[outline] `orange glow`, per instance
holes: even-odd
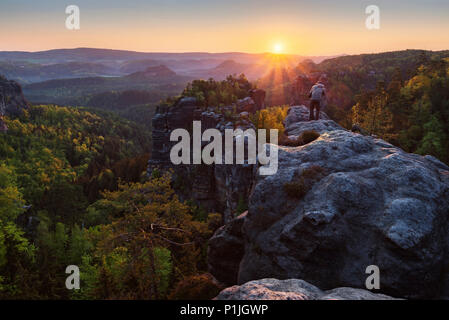
[[[62,7],[55,9],[53,5],[44,10],[25,10],[17,4],[21,1],[2,1],[10,4],[0,4],[0,12],[8,12],[0,21],[0,50],[21,50],[34,51],[61,48],[85,47],[118,49],[151,52],[231,52],[294,54],[306,56],[367,53],[417,48],[436,50],[446,49],[449,42],[449,33],[439,31],[449,29],[449,20],[442,4],[438,14],[432,6],[422,6],[428,11],[428,16],[421,18],[405,15],[401,8],[400,17],[393,19],[384,18],[379,31],[367,30],[364,23],[364,14],[359,5],[346,8],[337,2],[328,1],[323,9],[317,2],[294,1],[284,5],[258,5],[252,1],[241,1],[238,6],[249,7],[238,11],[241,15],[235,15],[234,7],[227,1],[211,1],[206,2],[200,1],[195,5],[188,1],[158,1],[160,5],[155,5],[153,1],[138,1],[138,5],[118,9],[114,6],[103,8],[84,6],[81,11],[81,29],[74,31],[65,29],[65,15]],[[315,6],[319,6],[321,10],[311,10]],[[244,12],[252,13],[245,16]],[[389,16],[394,16],[390,11]]]
[[[278,54],[283,52],[283,45],[280,43],[276,43],[274,46],[273,51],[274,53],[278,53]]]

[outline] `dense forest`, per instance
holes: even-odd
[[[281,105],[294,103],[295,83],[299,77],[302,94],[306,97],[311,85],[322,76],[327,90],[327,104],[323,110],[334,120],[347,129],[351,129],[353,125],[358,125],[368,134],[376,135],[410,152],[432,155],[449,164],[449,51],[432,52],[420,50],[407,50],[394,52],[339,57],[316,64],[311,61],[304,61],[294,69],[274,71],[259,81],[258,85],[267,89],[267,105]],[[302,98],[301,103],[307,103],[307,98]]]
[[[221,215],[214,213],[206,213],[191,202],[181,203],[173,191],[169,173],[147,177],[146,169],[152,142],[149,129],[109,112],[93,109],[41,105],[28,107],[19,116],[5,116],[3,120],[8,128],[8,132],[0,135],[0,298],[59,299],[105,299],[210,298],[218,293],[219,287],[206,273],[206,258],[207,240],[221,224]],[[76,264],[81,270],[82,289],[72,292],[65,288],[65,267]]]
[[[248,96],[249,92],[253,87],[244,74],[240,74],[239,76],[229,75],[225,80],[217,81],[211,78],[207,80],[195,80],[187,84],[186,88],[182,92],[181,96],[187,96],[196,98],[200,106],[204,108],[228,106],[234,103],[238,100]],[[168,100],[170,103],[171,99]]]
[[[87,231],[89,227],[104,221],[98,211],[88,210],[101,196],[102,190],[117,190],[120,184],[141,181],[149,155],[151,140],[149,132],[144,128],[106,112],[53,106],[32,106],[17,117],[3,117],[9,132],[0,135],[0,244],[0,298],[64,298],[67,294],[63,288],[64,264],[81,259],[88,247]]]
[[[400,68],[393,73],[391,81],[387,84],[382,81],[378,82],[376,89],[372,90],[364,90],[359,94],[355,96],[356,103],[352,109],[351,120],[346,117],[340,120],[346,124],[350,121],[354,124],[358,124],[370,134],[376,135],[400,147],[406,151],[424,155],[429,154],[449,164],[449,58],[444,59],[427,61],[417,68],[413,76],[404,82]]]

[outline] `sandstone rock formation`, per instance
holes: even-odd
[[[236,104],[236,111],[239,113],[243,112],[254,113],[257,111],[257,107],[254,101],[251,97],[246,97],[246,98],[238,100]]]
[[[0,116],[16,116],[21,114],[23,109],[28,107],[28,104],[23,95],[21,87],[17,82],[8,80],[0,75]]]
[[[243,240],[241,231],[247,212],[245,212],[227,224],[219,228],[211,239],[209,239],[208,250],[208,262],[209,271],[216,276],[217,280],[226,285],[233,285],[239,280],[237,279],[240,262],[243,256],[244,252]]]
[[[288,279],[292,278],[303,279],[325,290],[342,286],[347,287],[364,288],[367,275],[365,271],[368,265],[377,265],[380,269],[380,291],[394,296],[412,298],[431,298],[447,296],[449,289],[448,269],[449,263],[449,167],[433,157],[410,154],[382,140],[344,130],[331,120],[322,120],[307,122],[293,122],[291,117],[303,114],[292,110],[286,120],[286,132],[290,135],[297,135],[306,128],[318,131],[321,135],[317,140],[300,147],[279,147],[279,170],[275,175],[257,178],[249,201],[248,212],[239,233],[233,230],[231,244],[234,249],[239,238],[245,254],[239,265],[238,283],[265,278]],[[219,250],[224,253],[227,249],[223,247],[230,236],[225,227],[219,235],[224,241]],[[297,196],[291,192],[286,193],[286,185],[292,185],[297,188]],[[221,277],[220,271],[215,268],[212,273],[217,278]],[[238,255],[221,258],[234,260]],[[212,245],[210,250],[215,251],[216,245]]]
[[[4,116],[16,116],[20,115],[23,111],[23,109],[27,108],[28,104],[23,95],[22,90],[20,86],[17,82],[8,80],[0,75],[0,133],[5,133],[9,130],[4,120]]]
[[[250,91],[250,96],[254,102],[256,106],[256,110],[260,110],[265,108],[265,101],[266,93],[264,90],[260,89],[254,89]]]
[[[367,290],[346,287],[323,291],[311,284],[303,280],[294,279],[280,280],[267,278],[248,282],[240,286],[234,286],[223,290],[215,299],[218,300],[397,300],[387,295],[373,293]]]
[[[169,158],[171,147],[178,142],[170,142],[170,135],[173,130],[183,128],[191,132],[193,120],[200,120],[202,132],[210,128],[215,128],[223,132],[227,129],[240,129],[245,130],[254,127],[248,118],[249,112],[253,112],[254,102],[251,98],[240,100],[241,105],[250,104],[251,108],[238,115],[236,114],[234,119],[225,119],[224,113],[218,113],[212,110],[201,110],[194,98],[182,98],[176,105],[158,109],[153,119],[153,149],[148,171],[150,175],[156,170],[173,170],[174,188],[183,200],[193,200],[207,211],[223,213],[225,222],[229,222],[237,211],[238,203],[248,198],[254,179],[256,166],[251,164],[213,165],[202,164],[190,165],[173,165]],[[234,106],[222,107],[223,111],[232,111]]]
[[[299,105],[301,106],[293,106],[288,109],[286,118],[284,119],[283,123],[286,130],[291,130],[292,128],[291,127],[295,125],[303,125],[307,124],[303,122],[309,122],[309,108],[303,105]],[[328,116],[324,112],[320,112],[320,116],[319,119],[322,120],[330,120]],[[312,124],[315,121],[311,121]]]

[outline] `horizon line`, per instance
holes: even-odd
[[[283,55],[288,56],[311,57],[320,57],[341,56],[356,55],[375,54],[392,52],[407,51],[420,51],[437,52],[449,50],[449,49],[430,50],[428,49],[414,48],[402,49],[386,51],[379,51],[356,53],[323,54],[304,55],[297,53],[275,53],[267,51],[263,52],[256,52],[234,51],[222,51],[218,52],[208,51],[139,51],[127,49],[100,48],[96,47],[83,47],[61,48],[55,48],[48,49],[32,51],[20,50],[0,50],[0,53],[39,53],[62,50],[78,50],[83,49],[96,50],[100,50],[119,51],[136,53],[145,54],[149,54],[153,53],[158,54],[237,54],[260,55]]]

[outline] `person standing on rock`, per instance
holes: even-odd
[[[322,100],[325,96],[325,88],[322,82],[320,80],[314,85],[313,85],[311,89],[309,94],[310,102],[310,110],[309,121],[314,120],[319,120],[321,102]],[[314,116],[314,110],[316,110],[316,116]]]

